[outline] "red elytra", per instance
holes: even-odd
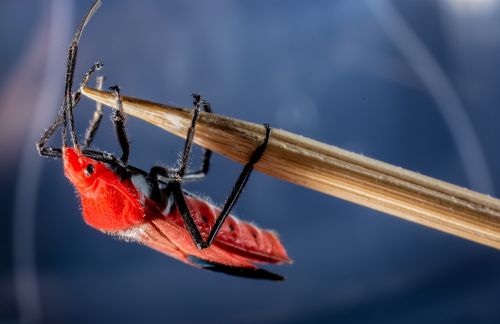
[[[212,245],[202,251],[193,244],[193,240],[186,228],[177,208],[169,203],[162,207],[148,197],[144,175],[132,174],[128,177],[120,176],[107,164],[85,156],[77,149],[65,147],[63,151],[64,171],[66,176],[76,188],[80,196],[84,219],[91,226],[103,232],[142,244],[194,266],[244,276],[279,280],[282,277],[257,268],[253,263],[267,263],[271,264],[292,263],[286,251],[275,232],[262,229],[252,224],[240,220],[231,215],[227,218]],[[204,200],[186,193],[186,200],[195,222],[203,237],[207,237],[220,210]],[[166,191],[162,193],[167,196],[170,194]],[[261,271],[266,274],[259,273],[254,271]]]

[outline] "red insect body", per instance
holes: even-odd
[[[122,153],[119,159],[108,153],[90,148],[91,143],[101,121],[102,110],[97,107],[86,133],[82,151],[78,143],[78,136],[75,129],[73,111],[81,96],[81,90],[87,83],[93,73],[103,66],[97,62],[88,71],[80,84],[80,89],[72,93],[75,67],[80,37],[85,27],[100,5],[100,0],[96,0],[82,21],[70,45],[68,56],[63,110],[46,130],[37,143],[37,148],[41,156],[63,159],[65,174],[79,192],[84,219],[91,226],[106,233],[143,244],[194,266],[244,277],[275,280],[282,280],[281,276],[256,267],[253,263],[291,263],[276,233],[239,220],[228,214],[236,202],[254,167],[264,153],[271,133],[270,125],[264,124],[266,134],[264,142],[256,148],[243,169],[221,211],[204,200],[183,191],[181,185],[183,180],[201,179],[208,172],[211,150],[205,150],[200,171],[188,173],[187,168],[191,152],[195,127],[200,111],[211,113],[210,104],[198,95],[193,95],[194,105],[192,120],[178,169],[172,170],[155,165],[148,173],[128,164],[129,144],[125,128],[125,116],[118,86],[110,87],[116,98],[118,108],[112,118]],[[48,141],[61,126],[63,148],[48,146]],[[68,148],[68,133],[74,146]]]
[[[279,239],[273,231],[265,230],[231,216],[227,218],[215,240],[211,246],[203,250],[197,248],[185,227],[178,209],[169,204],[165,207],[148,198],[140,184],[141,179],[135,181],[129,178],[123,179],[105,164],[82,155],[79,150],[72,148],[64,148],[63,155],[65,176],[73,183],[80,195],[84,219],[90,226],[107,233],[140,243],[194,266],[200,266],[199,260],[232,267],[252,269],[258,269],[253,263],[290,263],[291,261]],[[186,201],[191,211],[193,218],[203,237],[207,237],[220,210],[202,199],[186,194]],[[90,164],[92,168],[92,173],[85,172]]]

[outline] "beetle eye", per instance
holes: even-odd
[[[84,172],[84,173],[87,177],[92,175],[94,172],[94,166],[92,164],[88,164],[85,169]]]

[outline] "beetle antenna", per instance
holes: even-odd
[[[75,148],[79,149],[75,128],[73,115],[74,99],[73,101],[72,91],[75,67],[78,50],[78,46],[83,30],[101,4],[101,0],[97,0],[83,19],[70,45],[68,52],[67,70],[66,73],[64,105],[63,124],[63,145],[67,147],[67,136],[66,136],[68,124],[69,123],[71,138]]]
[[[67,146],[67,129],[68,115],[72,126],[72,136],[74,144],[76,144],[76,133],[74,130],[74,125],[72,113],[73,108],[79,100],[78,96],[73,97],[71,93],[75,66],[76,62],[77,48],[83,30],[90,19],[99,7],[102,1],[96,0],[89,11],[82,21],[74,37],[73,38],[68,51],[68,56],[65,87],[65,95],[63,104],[54,122],[45,130],[40,139],[36,144],[37,149],[41,155],[47,157],[60,158],[62,155],[62,149],[54,147],[46,147],[46,144],[60,126],[63,125],[62,134],[62,141],[64,146]]]

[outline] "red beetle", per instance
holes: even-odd
[[[264,141],[255,151],[241,173],[229,196],[221,209],[215,207],[206,201],[182,190],[181,185],[183,181],[203,178],[208,171],[212,151],[205,150],[201,168],[194,172],[188,172],[187,167],[190,157],[195,129],[200,110],[211,113],[210,105],[195,94],[192,121],[178,168],[174,170],[154,165],[148,173],[128,164],[129,144],[124,124],[125,120],[119,88],[111,87],[115,95],[118,108],[114,113],[113,119],[117,135],[123,154],[119,159],[108,153],[88,148],[102,119],[102,111],[99,104],[84,139],[83,148],[78,144],[73,117],[73,110],[81,98],[80,91],[72,92],[73,78],[80,36],[85,26],[100,5],[100,1],[96,1],[82,22],[69,48],[64,103],[60,114],[45,132],[37,144],[37,149],[42,156],[63,159],[65,175],[76,188],[80,196],[84,220],[91,226],[108,234],[145,245],[194,266],[244,277],[277,280],[283,280],[281,276],[257,267],[254,263],[266,263],[275,264],[291,262],[276,233],[240,220],[230,214],[256,163],[265,151],[271,132],[269,125],[264,125],[266,133]],[[47,140],[62,126],[63,148],[46,147]],[[102,67],[97,62],[84,77],[81,86],[86,85],[92,73]],[[73,146],[69,147],[67,143],[68,127]]]

